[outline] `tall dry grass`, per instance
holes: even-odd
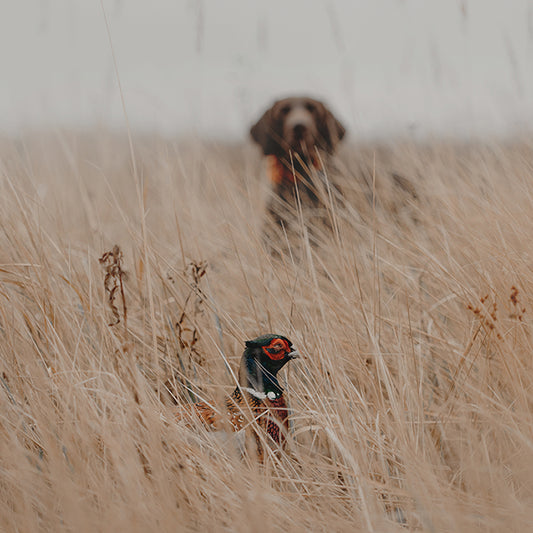
[[[332,195],[329,210],[331,230],[310,229],[316,244],[306,242],[305,220],[294,257],[272,258],[261,247],[261,222],[266,190],[258,155],[250,147],[168,142],[161,139],[134,138],[136,169],[134,174],[126,139],[106,132],[79,134],[53,132],[0,142],[0,529],[4,531],[469,531],[527,531],[533,519],[533,371],[531,327],[533,319],[533,204],[532,151],[526,143],[461,145],[450,143],[347,146],[338,163],[337,178],[346,201]],[[217,399],[230,392],[244,340],[271,331],[289,336],[304,357],[284,372],[292,411],[292,434],[286,455],[268,457],[264,467],[239,457],[231,445],[171,422],[173,406],[199,398]],[[393,172],[410,180],[415,192],[396,185]]]

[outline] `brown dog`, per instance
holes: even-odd
[[[274,195],[268,209],[276,222],[281,225],[286,219],[287,207],[296,205],[295,199],[296,187],[302,204],[314,207],[319,207],[318,183],[324,175],[322,166],[329,155],[333,154],[338,143],[345,136],[345,128],[322,102],[308,97],[291,97],[276,101],[250,130],[252,139],[262,148],[263,153],[268,159],[268,172],[273,188]]]

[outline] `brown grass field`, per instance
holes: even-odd
[[[0,530],[8,532],[49,531],[93,532],[202,531],[258,532],[531,531],[533,518],[533,150],[527,140],[462,144],[458,142],[347,144],[338,158],[334,178],[345,196],[329,195],[329,228],[308,228],[302,213],[299,237],[289,243],[294,254],[272,257],[263,250],[261,232],[267,186],[259,154],[251,146],[133,137],[133,160],[126,136],[102,131],[79,133],[53,131],[0,142]],[[172,421],[174,407],[201,397],[217,401],[232,390],[244,341],[266,332],[286,334],[304,356],[282,372],[291,407],[291,437],[285,454],[269,454],[264,465],[238,455],[233,443]],[[398,187],[393,172],[409,180],[409,187]],[[309,244],[309,229],[318,242]]]

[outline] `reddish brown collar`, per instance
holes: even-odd
[[[267,172],[271,182],[275,185],[291,185],[295,183],[295,173],[289,168],[275,155],[269,155],[267,158]],[[312,164],[315,169],[322,170],[321,160],[315,159]]]

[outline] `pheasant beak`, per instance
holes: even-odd
[[[287,356],[291,359],[296,359],[301,357],[300,353],[296,350],[294,350],[287,354]]]

